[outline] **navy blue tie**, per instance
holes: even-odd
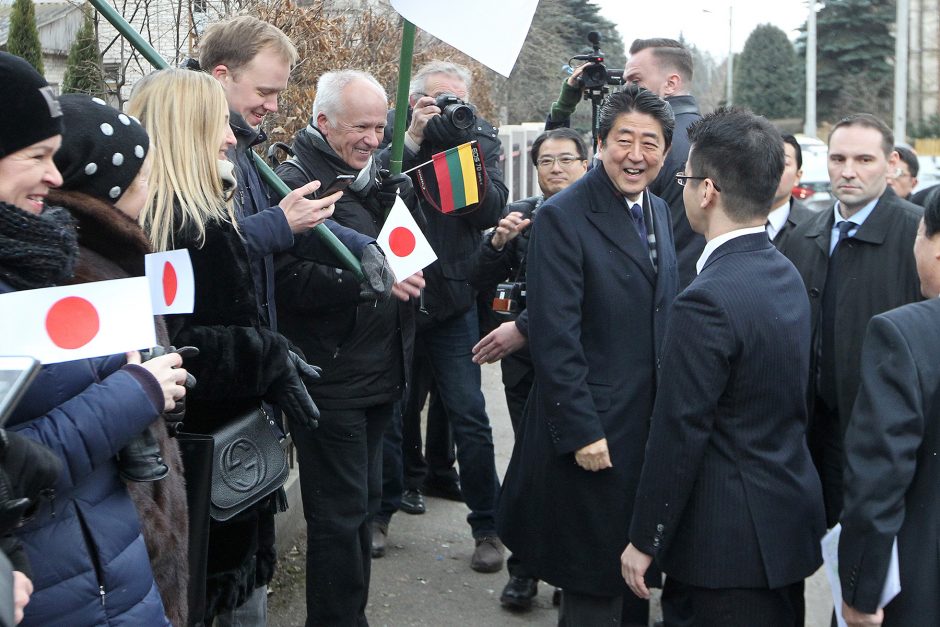
[[[648,235],[641,204],[635,203],[630,206],[629,211],[635,227],[644,245],[648,245]]]

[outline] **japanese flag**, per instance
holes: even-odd
[[[149,285],[146,277],[131,278],[0,294],[0,355],[18,355],[31,356],[45,364],[113,354],[155,346],[156,340]]]
[[[194,279],[192,266],[188,250],[182,249],[145,255],[146,275],[150,284],[150,291],[154,314],[185,314],[192,313],[194,305]]]
[[[395,275],[397,281],[401,281],[434,262],[437,256],[401,198],[397,197],[393,206],[377,239],[379,245],[385,253],[388,263]]]

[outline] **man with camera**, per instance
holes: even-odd
[[[518,435],[525,405],[534,380],[535,372],[527,346],[528,318],[525,307],[526,275],[530,227],[543,203],[582,177],[587,170],[587,149],[579,133],[571,129],[563,128],[544,132],[533,141],[529,157],[537,169],[538,183],[542,193],[507,205],[497,228],[485,235],[474,259],[471,277],[473,284],[483,291],[499,283],[492,309],[505,321],[485,337],[473,348],[473,361],[478,364],[500,362],[507,405],[514,431]],[[510,556],[507,562],[510,578],[500,597],[503,606],[515,610],[528,610],[537,591],[537,579],[516,557]]]
[[[630,57],[623,73],[623,81],[646,88],[667,101],[672,109],[676,120],[673,142],[659,175],[650,185],[650,192],[665,200],[671,210],[679,277],[680,290],[688,285],[695,276],[695,264],[704,248],[705,239],[693,231],[686,216],[682,196],[682,188],[675,183],[675,174],[682,169],[689,153],[688,126],[702,117],[695,99],[689,92],[693,74],[693,63],[691,53],[681,42],[664,38],[636,39],[630,47]],[[559,98],[552,106],[546,125],[547,129],[570,125],[570,119],[584,91],[584,75],[597,74],[596,65],[587,64],[578,68],[563,84]]]
[[[676,266],[668,206],[647,190],[660,171],[673,134],[674,117],[666,102],[645,89],[630,85],[606,98],[599,115],[600,165],[541,205],[532,230],[527,259],[527,311],[529,319],[529,346],[536,375],[500,497],[499,528],[502,539],[533,575],[563,589],[559,625],[648,624],[648,603],[624,597],[627,589],[618,569],[618,557],[626,543],[634,492],[643,461],[664,330],[676,289]]]
[[[495,463],[492,434],[482,392],[480,366],[471,361],[471,350],[480,337],[475,291],[469,282],[470,259],[478,247],[481,232],[496,225],[508,198],[499,164],[501,148],[496,129],[476,114],[472,106],[466,106],[471,84],[470,72],[465,68],[449,62],[432,61],[415,72],[410,87],[409,127],[405,137],[403,166],[405,170],[426,162],[435,154],[471,141],[477,141],[485,168],[485,186],[479,202],[464,209],[445,214],[437,210],[423,198],[420,205],[427,224],[425,232],[439,259],[425,270],[426,285],[417,319],[418,341],[423,343],[440,397],[450,420],[457,453],[462,494],[471,511],[468,518],[476,544],[470,567],[480,572],[497,572],[503,565],[503,547],[496,535],[495,510],[499,484]],[[399,458],[386,461],[385,470],[401,473],[401,450],[398,446]],[[391,141],[393,112],[389,112],[385,135],[386,143]],[[404,420],[415,420],[415,416],[404,416]]]

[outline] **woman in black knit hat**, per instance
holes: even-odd
[[[22,625],[169,625],[149,564],[135,508],[119,475],[115,458],[119,450],[183,397],[186,373],[176,353],[142,362],[137,351],[126,354],[45,365],[7,422],[7,427],[48,446],[63,463],[54,498],[41,504],[34,518],[17,531],[32,565],[34,588]],[[63,181],[52,159],[62,140],[62,107],[43,78],[22,59],[0,51],[0,83],[4,90],[5,115],[0,120],[0,293],[48,287],[69,282],[79,250],[72,220],[67,211],[45,205],[51,189]]]

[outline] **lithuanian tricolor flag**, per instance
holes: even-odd
[[[422,192],[427,200],[436,208],[444,213],[450,213],[462,208],[482,202],[485,190],[485,170],[476,140],[433,155],[431,161],[417,169],[417,175]],[[434,197],[432,181],[436,183],[439,205]],[[430,177],[431,167],[433,167],[433,178]]]

